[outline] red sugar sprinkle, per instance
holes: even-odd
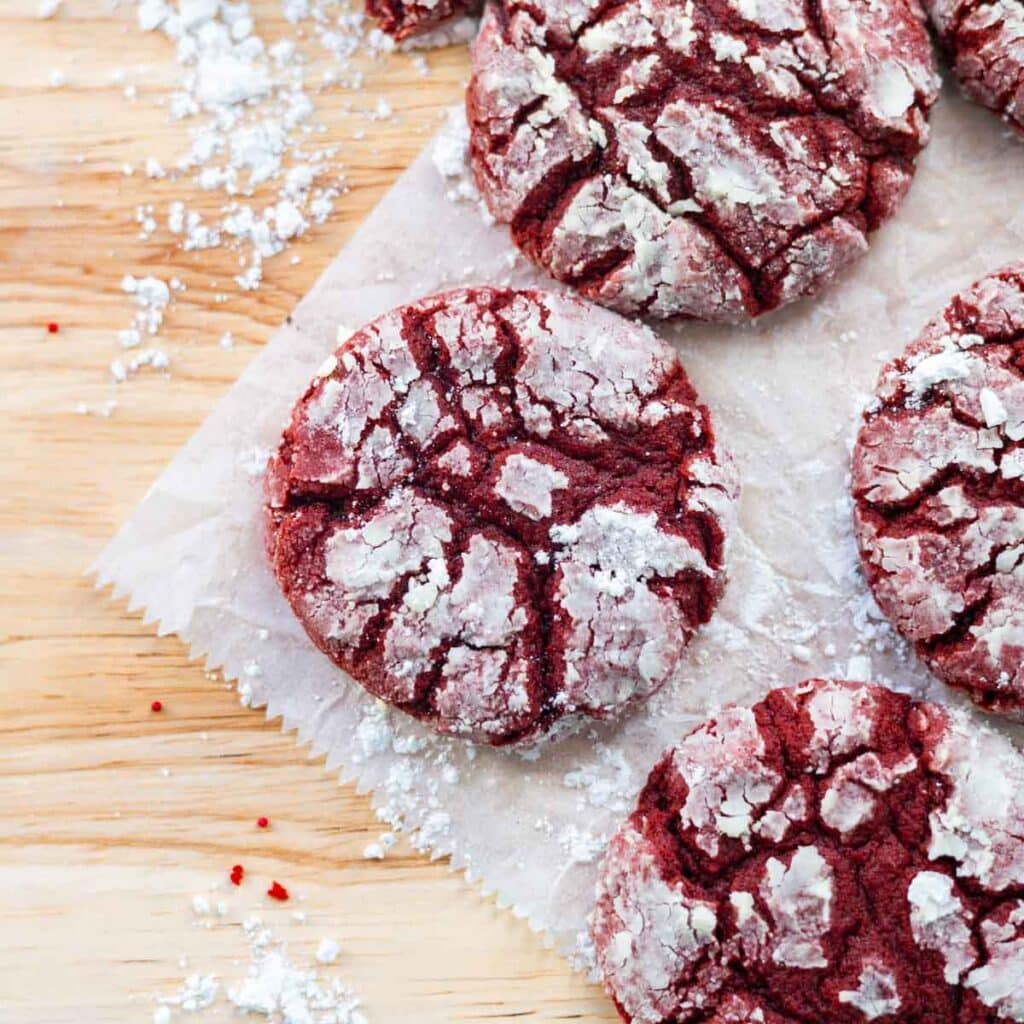
[[[158,700],[154,700],[151,704],[151,712],[160,712],[163,707],[162,702]]]
[[[230,877],[231,883],[237,886],[240,884],[244,875],[244,866],[237,864],[231,868]]]
[[[269,820],[266,816],[262,816],[257,819],[257,823],[258,827],[263,828],[267,828],[269,825]]]
[[[273,881],[270,887],[267,891],[267,895],[276,900],[285,901],[290,897],[286,888],[276,881]]]
[[[47,324],[47,330],[50,334],[54,334],[58,333],[59,329],[59,324],[55,322],[51,322]]]

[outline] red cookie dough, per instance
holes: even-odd
[[[457,16],[471,13],[479,7],[479,0],[366,0],[366,11],[378,21],[382,30],[396,39],[400,40],[427,32]]]
[[[1005,738],[976,724],[969,716],[870,685],[816,680],[773,692],[752,708],[731,707],[693,732],[654,768],[631,816],[611,841],[599,882],[591,929],[605,983],[624,1019],[639,1024],[859,1024],[877,1020],[892,1024],[977,1024],[1024,1020],[1024,759]]]
[[[509,0],[489,5],[473,53],[474,70],[467,97],[473,171],[488,207],[498,221],[510,224],[514,241],[532,260],[585,295],[624,313],[721,321],[745,319],[817,291],[867,248],[867,234],[894,213],[910,184],[916,155],[928,138],[926,117],[938,88],[929,41],[916,0],[723,0],[695,5],[691,0],[568,0]]]
[[[968,95],[979,103],[995,112],[1019,132],[1024,132],[1024,5],[1018,0],[922,0],[957,78]]]
[[[1024,447],[1024,264],[1014,265],[985,278],[954,299],[905,352],[882,369],[875,402],[867,409],[854,451],[852,477],[856,535],[867,580],[881,609],[940,679],[964,690],[985,709],[1020,717],[1024,700]]]
[[[722,592],[725,539],[735,490],[731,466],[717,454],[713,426],[672,349],[648,330],[569,296],[483,288],[449,292],[395,310],[354,334],[327,363],[299,403],[267,475],[268,545],[278,582],[314,643],[372,693],[445,732],[499,745],[533,736],[567,713],[605,717],[681,676],[683,650],[695,629],[708,620]]]

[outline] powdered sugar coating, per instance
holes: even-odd
[[[954,880],[947,874],[923,869],[915,875],[908,887],[907,896],[910,907],[910,924],[915,943],[922,949],[933,951],[943,957],[943,977],[948,984],[955,985],[961,980],[968,969],[976,962],[978,955],[970,926],[970,919],[961,899],[956,893]]]
[[[894,1014],[901,1007],[902,1002],[895,976],[888,970],[869,962],[864,965],[858,980],[857,989],[840,991],[838,996],[840,1003],[852,1004],[868,1021]]]
[[[995,112],[1019,132],[1024,132],[1024,5],[1018,0],[922,0],[958,80],[966,93],[979,103]]]
[[[673,753],[675,769],[687,787],[688,795],[679,812],[680,824],[694,830],[694,843],[712,857],[718,854],[719,835],[749,839],[756,814],[772,796],[781,780],[779,774],[761,760],[765,747],[754,716],[747,708],[726,709],[714,724],[687,737]]]
[[[390,313],[352,335],[326,363],[298,405],[267,475],[268,549],[283,592],[315,643],[372,693],[447,732],[498,745],[532,736],[566,714],[606,717],[680,678],[685,646],[696,628],[709,618],[724,586],[725,547],[736,487],[730,463],[717,454],[712,426],[672,350],[651,332],[574,298],[542,293],[472,288],[429,298]]]
[[[1024,841],[1018,826],[1024,807],[1024,758],[1006,739],[973,723],[964,713],[922,703],[873,685],[813,680],[791,689],[774,690],[754,708],[730,708],[689,735],[655,767],[632,815],[609,844],[591,923],[600,969],[624,1020],[645,1024],[829,1022],[851,1024],[877,1020],[950,1024],[1024,1021]],[[826,802],[850,787],[861,787],[872,806],[848,828],[829,823]],[[855,709],[856,725],[840,737],[830,710]],[[774,812],[787,818],[786,832],[760,826]],[[741,808],[740,815],[719,813],[728,805]],[[805,799],[795,814],[794,791]]]
[[[1024,705],[1024,504],[1024,449],[1024,374],[1024,265],[1013,265],[983,279],[954,299],[905,352],[881,370],[876,401],[866,413],[853,456],[855,527],[865,573],[880,607],[940,679],[961,688],[988,710],[1019,716]]]
[[[696,5],[690,0],[629,0],[621,4],[507,0],[489,5],[474,50],[474,72],[467,99],[474,175],[492,215],[511,226],[514,240],[534,261],[587,296],[625,313],[718,320],[742,320],[820,289],[866,249],[866,235],[894,212],[909,184],[916,154],[928,139],[926,118],[938,86],[917,0],[780,0]]]
[[[606,974],[623,993],[621,1006],[631,1020],[653,1024],[679,1011],[675,990],[679,977],[701,976],[700,968],[709,948],[715,948],[717,919],[713,903],[692,896],[684,881],[668,885],[661,876],[655,855],[642,836],[627,827],[616,835],[609,846],[607,884],[615,915],[616,930],[606,935],[602,961]],[[712,988],[716,981],[711,977],[704,980]]]

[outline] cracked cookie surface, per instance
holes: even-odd
[[[508,0],[488,6],[473,52],[473,74],[467,96],[473,171],[485,201],[497,221],[510,224],[514,241],[533,261],[586,296],[627,314],[740,321],[817,291],[867,248],[867,234],[894,213],[910,184],[916,155],[927,140],[927,114],[938,89],[931,48],[917,0],[627,0],[613,5],[600,0]]]
[[[1024,400],[1024,264],[1015,264],[983,279],[955,298],[902,355],[882,368],[874,404],[867,411],[854,449],[852,479],[856,535],[866,576],[879,606],[937,676],[968,693],[982,708],[1020,718],[1024,703]]]
[[[876,1020],[896,1024],[989,1024],[1024,1020],[1024,846],[1018,828],[1024,809],[1024,759],[1005,738],[976,723],[970,716],[872,685],[813,679],[793,688],[775,690],[753,708],[729,707],[689,735],[654,768],[629,820],[612,839],[602,869],[591,927],[604,980],[624,1019],[639,1024],[857,1024]]]
[[[999,115],[1018,132],[1024,133],[1024,4],[1017,0],[923,0],[924,6],[957,78],[967,95]]]
[[[317,646],[373,694],[449,733],[499,745],[530,737],[567,715],[608,716],[679,678],[685,646],[697,627],[709,619],[724,587],[725,546],[736,488],[731,463],[717,452],[713,426],[672,349],[647,329],[567,295],[483,288],[445,293],[395,310],[352,335],[326,364],[298,405],[266,477],[268,547],[276,576],[292,608]]]

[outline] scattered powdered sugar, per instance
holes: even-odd
[[[171,300],[172,291],[184,290],[181,282],[175,278],[168,283],[152,276],[138,278],[128,274],[121,280],[121,291],[133,298],[135,310],[131,326],[118,332],[118,341],[123,350],[135,350],[126,364],[122,358],[115,359],[111,365],[111,372],[116,382],[123,382],[129,375],[147,365],[155,369],[164,369],[170,364],[166,353],[160,348],[139,348],[145,339],[157,335],[163,322],[166,309]]]
[[[185,1013],[192,1014],[208,1008],[214,1003],[220,987],[214,975],[210,974],[203,975],[195,973],[187,976],[177,992],[171,996],[160,997],[160,1006],[154,1013],[154,1024],[161,1024],[174,1019],[169,1007],[178,1007]]]
[[[435,167],[445,182],[446,196],[450,201],[473,203],[486,223],[493,223],[493,219],[481,197],[474,181],[469,165],[470,134],[464,106],[459,105],[448,108],[444,125],[431,143],[431,155]]]
[[[377,841],[369,844],[364,848],[363,855],[364,859],[373,860],[382,860],[393,846],[397,840],[397,836],[392,832],[384,832],[379,837]]]
[[[172,1024],[180,1014],[190,1018],[210,1010],[210,1016],[222,1019],[224,1008],[229,1007],[244,1014],[261,1016],[271,1024],[366,1024],[366,1017],[359,1011],[360,1001],[339,979],[322,977],[316,967],[302,968],[293,962],[284,943],[277,940],[259,915],[251,914],[237,925],[247,949],[248,961],[235,961],[243,968],[236,978],[223,980],[211,972],[194,971],[187,975],[176,992],[156,997],[157,1005],[152,1017],[154,1024]],[[339,944],[331,937],[323,937],[317,947],[315,959],[320,966],[334,964],[341,952]],[[193,914],[202,917],[211,911],[206,897],[195,896],[191,903]],[[181,957],[182,966],[189,962],[189,957]]]
[[[588,805],[593,808],[604,808],[621,813],[631,808],[632,795],[639,786],[631,766],[621,750],[608,744],[597,744],[595,748],[596,760],[583,763],[565,774],[563,781],[566,787],[580,792],[581,798],[579,806],[582,813]]]
[[[288,958],[283,946],[277,945],[266,951],[255,950],[243,980],[227,990],[227,1001],[237,1009],[249,1014],[260,1014],[282,1024],[304,1024],[315,1021],[332,1024],[365,1024],[366,1018],[358,1010],[359,1000],[336,979],[329,982],[322,981],[316,971],[297,968]]]
[[[573,824],[564,827],[559,834],[558,840],[568,859],[571,864],[583,864],[596,863],[604,852],[609,836],[603,833],[589,831]]]
[[[169,166],[150,155],[140,165],[146,179],[160,182],[160,196],[166,196],[168,183],[181,186],[175,198],[137,206],[133,216],[146,240],[165,230],[185,253],[220,248],[237,253],[238,267],[231,283],[240,292],[261,287],[265,262],[281,254],[330,217],[338,200],[347,192],[343,143],[317,115],[317,98],[334,90],[357,97],[368,92],[368,72],[396,47],[367,17],[359,0],[282,0],[287,32],[276,40],[262,34],[249,3],[224,0],[135,0],[137,29],[165,36],[181,69],[176,89],[160,102],[172,123],[181,125],[188,144]],[[120,347],[131,351],[159,334],[164,315],[183,282],[150,277],[139,280],[126,276],[123,289],[132,296],[137,309],[129,326],[117,333]],[[143,368],[166,370],[170,359],[161,348],[152,348],[114,359],[109,370],[119,384]],[[369,95],[345,104],[346,113],[364,117],[368,124],[398,119],[383,96]],[[466,40],[473,25],[468,19],[415,44],[420,47]],[[62,0],[40,0],[39,17],[56,15]],[[327,56],[330,70],[315,75],[310,64],[316,56]],[[420,74],[429,74],[427,59],[421,55],[414,61]],[[125,84],[125,99],[137,99],[136,85]],[[54,71],[53,85],[63,85],[64,75]],[[217,196],[219,204],[211,215],[209,196]],[[214,302],[226,301],[224,290],[215,292]],[[125,175],[134,174],[136,166],[125,164]]]

